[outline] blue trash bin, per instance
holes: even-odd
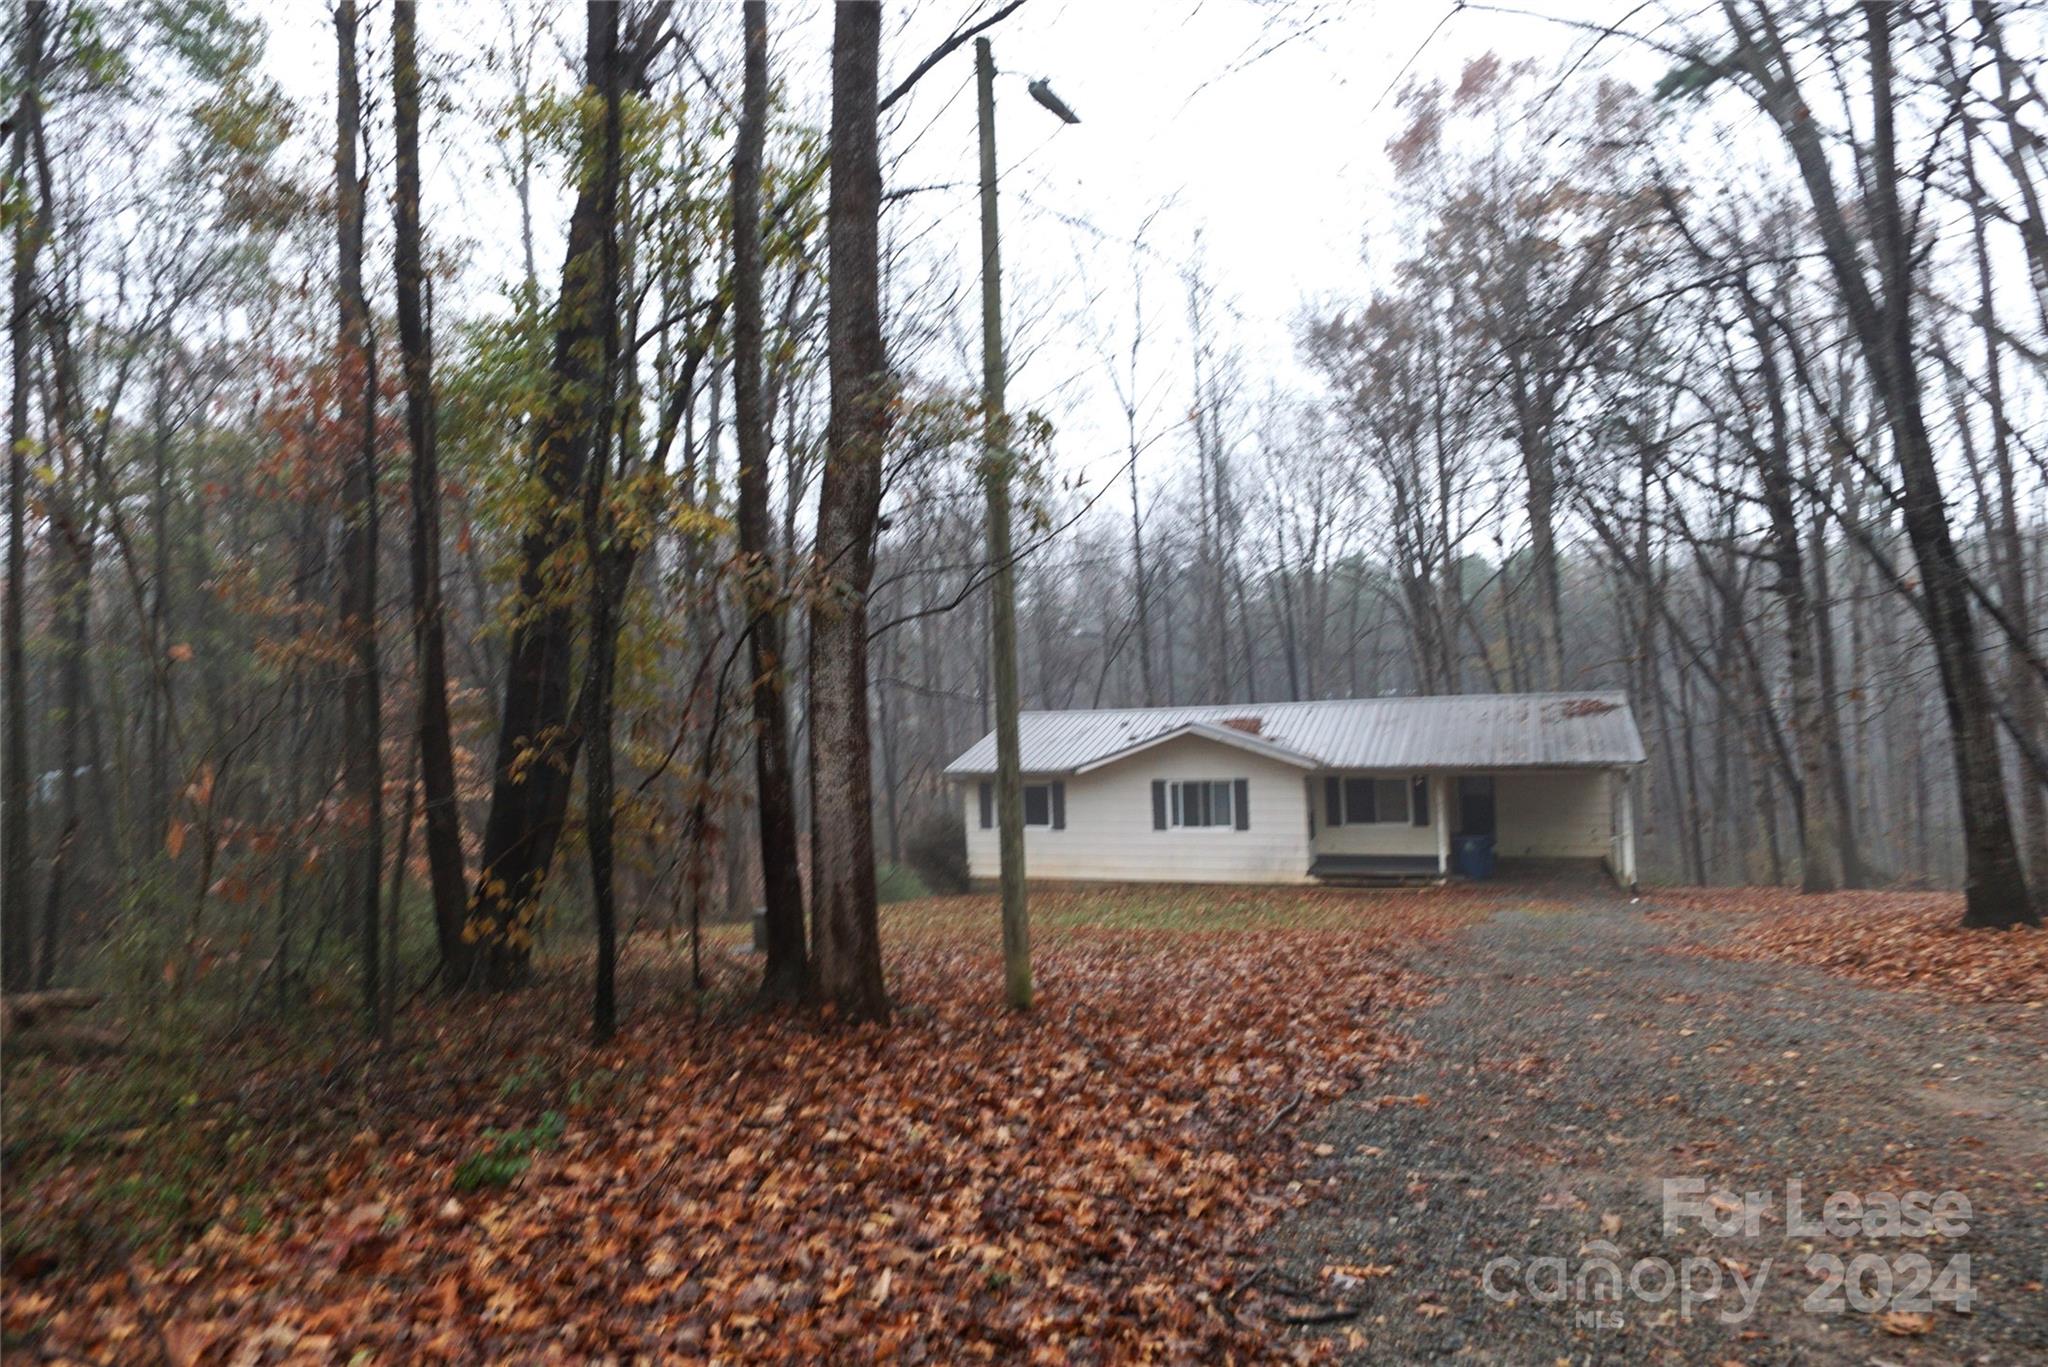
[[[1494,835],[1482,835],[1462,835],[1455,838],[1454,845],[1455,862],[1458,872],[1464,877],[1475,880],[1489,879],[1495,874],[1496,844]]]

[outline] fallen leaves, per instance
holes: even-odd
[[[1935,1318],[1930,1312],[1889,1311],[1878,1316],[1878,1324],[1886,1334],[1903,1337],[1927,1335],[1934,1328]]]
[[[1933,893],[1850,892],[1805,895],[1791,889],[1750,887],[1725,889],[1683,888],[1657,890],[1654,898],[1660,907],[1758,917],[1737,936],[1699,946],[1709,956],[1740,961],[1791,961],[1876,985],[1921,990],[1955,1000],[2023,1004],[2048,1004],[2048,931],[2024,928],[2001,931],[1961,928],[1961,894]]]
[[[1311,928],[1288,923],[1271,893],[1235,905],[1225,889],[1200,930],[1091,927],[1071,897],[1040,899],[1039,1008],[1021,1016],[1000,1004],[993,901],[961,898],[891,913],[890,978],[902,1009],[892,1029],[832,1029],[799,1015],[702,1016],[647,1004],[595,1066],[643,1081],[603,1105],[571,1104],[508,1182],[451,1193],[464,1160],[537,1123],[536,1107],[496,1091],[419,1086],[413,1114],[377,1117],[377,1139],[300,1154],[254,1223],[216,1224],[175,1258],[108,1279],[56,1271],[26,1296],[9,1287],[7,1328],[34,1332],[40,1351],[122,1361],[157,1356],[147,1325],[172,1322],[195,1361],[312,1355],[392,1361],[613,1357],[829,1360],[844,1358],[1241,1359],[1294,1351],[1264,1328],[1243,1261],[1251,1237],[1284,1206],[1287,1172],[1314,1150],[1274,1118],[1291,1095],[1309,1109],[1370,1082],[1406,1048],[1387,1016],[1427,995],[1424,983],[1395,966],[1390,944],[1447,925],[1447,902],[1422,894],[1303,896]],[[756,961],[711,955],[737,999]],[[451,1070],[471,1042],[456,1028],[439,1037]],[[534,1011],[533,994],[477,1009]],[[1427,1105],[1420,1096],[1384,1096],[1381,1105]]]

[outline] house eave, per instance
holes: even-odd
[[[1077,766],[1070,771],[1076,775],[1084,775],[1127,760],[1149,750],[1178,739],[1195,738],[1234,748],[1306,771],[1312,771],[1320,767],[1320,760],[1229,727],[1200,722],[1191,722],[1170,729]]]

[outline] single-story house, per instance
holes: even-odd
[[[1490,835],[1503,858],[1600,859],[1626,887],[1637,881],[1632,785],[1646,755],[1627,697],[1617,691],[1563,694],[1492,694],[1025,713],[1020,718],[1027,872],[1034,880],[1289,883],[1368,877],[1445,877],[1454,872],[1453,841],[1459,835]],[[971,878],[993,881],[1000,873],[994,797],[996,742],[991,733],[953,761],[945,772],[962,787]]]

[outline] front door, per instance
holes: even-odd
[[[1492,836],[1496,834],[1496,814],[1494,782],[1490,776],[1461,776],[1458,781],[1459,813],[1459,830],[1461,834]]]

